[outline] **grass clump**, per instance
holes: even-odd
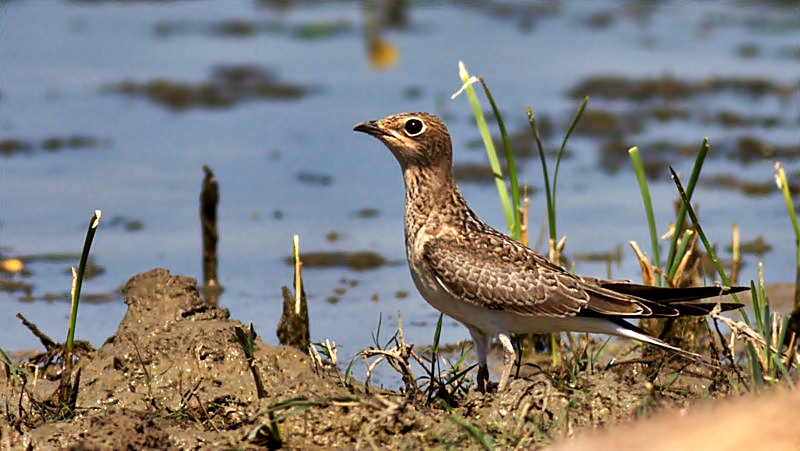
[[[709,148],[708,139],[704,139],[697,154],[688,183],[684,188],[674,169],[670,168],[680,200],[669,238],[666,259],[662,260],[656,221],[644,167],[639,149],[635,146],[628,151],[638,183],[647,219],[653,262],[632,242],[643,268],[644,283],[665,286],[685,286],[699,279],[691,262],[697,258],[697,241],[702,244],[723,284],[730,285],[730,280],[738,277],[738,252],[734,246],[735,264],[731,279],[724,271],[691,205],[691,199],[697,185]],[[500,202],[505,212],[510,236],[527,244],[527,237],[522,235],[526,221],[521,208],[517,175],[518,170],[504,121],[485,80],[469,74],[463,64],[459,62],[459,73],[463,86],[453,97],[465,90],[479,129],[496,182]],[[754,312],[759,320],[753,326],[748,311],[742,311],[745,327],[755,326],[753,333],[761,338],[748,344],[745,359],[751,369],[749,378],[753,381],[775,381],[797,372],[797,359],[786,353],[778,352],[777,341],[795,344],[792,338],[797,332],[791,330],[789,322],[770,310],[763,289],[763,281],[759,281],[759,288],[753,285]],[[587,105],[586,97],[568,128],[557,154],[551,183],[547,160],[531,109],[526,110],[539,152],[545,189],[549,243],[549,260],[560,263],[564,240],[557,241],[557,184],[561,159],[568,141]],[[497,151],[473,86],[480,83],[492,107],[502,140],[509,178],[504,177]],[[798,281],[800,281],[800,232],[785,176],[776,165],[776,180],[779,187],[783,187],[784,197],[797,238],[798,258]],[[549,342],[554,364],[560,345],[555,334]],[[800,294],[796,294],[796,310],[800,319]],[[575,361],[576,367],[588,368],[585,362]],[[736,360],[731,350],[731,362],[743,360]],[[697,325],[708,324],[701,320]],[[716,320],[723,317],[715,315]]]

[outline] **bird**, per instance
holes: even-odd
[[[689,357],[703,359],[700,355],[678,348],[648,334],[625,319],[705,316],[718,304],[723,311],[741,308],[742,304],[729,302],[698,302],[702,299],[743,291],[748,288],[713,286],[686,288],[671,288],[640,285],[624,281],[579,276],[551,262],[542,255],[490,226],[476,215],[466,202],[454,180],[452,169],[452,141],[446,125],[435,115],[422,112],[410,112],[391,115],[382,119],[360,122],[353,128],[380,140],[395,157],[402,171],[405,187],[404,229],[406,254],[411,277],[421,296],[437,310],[463,324],[471,335],[478,362],[477,389],[484,393],[489,386],[487,355],[492,337],[497,336],[503,350],[503,367],[497,390],[502,391],[506,388],[516,356],[509,334],[577,332],[597,333],[630,338]]]

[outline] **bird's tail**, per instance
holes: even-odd
[[[627,294],[652,301],[668,303],[694,301],[702,299],[712,298],[737,293],[751,289],[746,286],[735,286],[731,287],[717,286],[689,287],[674,288],[635,284],[631,283],[614,281],[604,281],[601,285],[604,289],[609,289],[616,292]]]
[[[674,353],[690,359],[696,361],[713,366],[718,366],[709,357],[694,353],[669,344],[661,340],[646,333],[646,332],[622,319],[616,318],[607,318],[616,325],[616,335],[624,337],[631,338]]]
[[[718,304],[722,312],[742,308],[743,304],[736,302],[704,302],[700,299],[713,298],[749,290],[749,287],[740,286],[728,287],[713,286],[678,288],[668,288],[609,281],[601,284],[603,288],[619,293],[632,296],[652,310],[648,317],[705,316]],[[637,317],[642,316],[637,314],[629,317]]]

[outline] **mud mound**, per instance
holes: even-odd
[[[130,278],[123,290],[128,310],[117,331],[86,362],[81,362],[82,376],[75,418],[69,422],[35,422],[30,429],[21,424],[15,445],[62,448],[72,446],[83,449],[188,449],[241,443],[261,419],[260,411],[275,403],[289,399],[304,399],[324,405],[326,400],[350,395],[314,373],[304,353],[291,348],[268,346],[256,339],[256,363],[264,383],[266,398],[258,399],[252,375],[234,333],[234,328],[244,324],[230,319],[228,310],[207,304],[199,297],[195,279],[172,275],[166,270],[156,269]],[[34,398],[44,399],[55,386],[41,380]],[[329,438],[320,445],[335,445],[337,441]],[[258,432],[254,437],[254,444],[264,439]]]

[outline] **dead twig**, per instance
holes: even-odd
[[[410,395],[419,393],[419,388],[410,366],[410,359],[413,358],[420,362],[422,361],[412,350],[414,345],[405,343],[404,336],[402,329],[402,314],[398,310],[398,331],[394,338],[395,346],[390,349],[366,349],[362,352],[367,370],[365,380],[365,387],[368,387],[369,381],[373,370],[381,360],[386,360],[392,367],[396,371],[400,374],[405,386],[406,393]],[[370,362],[369,358],[378,356],[375,361]]]
[[[752,345],[761,368],[768,368],[768,363],[763,351],[768,345],[770,353],[781,356],[786,367],[794,354],[791,348],[785,353],[781,352],[778,347],[779,345],[774,338],[769,345],[763,337],[742,321],[735,321],[720,315],[720,309],[718,304],[709,314],[710,318],[720,321],[730,328],[731,333],[728,345],[729,354],[733,355],[735,343],[738,338],[744,341],[749,341]],[[780,315],[776,312],[773,316],[772,325],[773,331],[772,336],[776,338],[780,320]]]
[[[37,337],[48,352],[54,349],[59,352],[62,346],[62,345],[51,338],[42,332],[40,330],[36,325],[25,318],[21,313],[17,313],[16,317],[20,319],[25,327],[27,327],[33,335]]]

